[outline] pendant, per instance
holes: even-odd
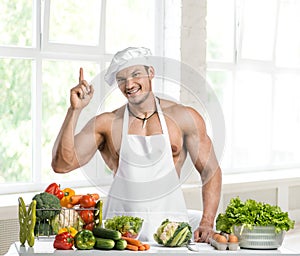
[[[147,119],[145,117],[143,120],[143,124],[142,128],[145,128],[147,121]]]

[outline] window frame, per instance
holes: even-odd
[[[233,51],[234,55],[231,62],[211,60],[207,60],[206,64],[207,72],[214,71],[221,71],[229,72],[232,77],[232,85],[231,98],[233,101],[231,104],[231,110],[228,114],[230,120],[235,121],[234,111],[235,105],[234,98],[235,88],[237,85],[237,73],[240,71],[261,72],[269,74],[271,78],[272,93],[271,98],[272,104],[274,104],[274,96],[276,77],[279,74],[300,74],[300,67],[283,67],[276,64],[276,40],[278,37],[278,33],[280,5],[280,0],[276,0],[276,21],[274,35],[274,42],[272,54],[272,58],[270,61],[249,59],[243,58],[241,53],[244,30],[242,12],[244,0],[234,0],[234,38]],[[272,163],[272,159],[273,151],[272,153],[273,129],[273,123],[274,109],[272,105],[270,116],[271,115],[269,148],[270,158],[266,166],[260,166],[256,168],[250,167],[237,167],[233,166],[233,162],[235,141],[235,129],[233,125],[231,125],[229,134],[230,140],[226,142],[226,150],[228,155],[230,155],[228,162],[229,162],[228,166],[222,168],[225,174],[231,175],[232,174],[246,174],[252,172],[258,173],[258,172],[274,170],[282,170],[286,172],[287,169],[300,168],[300,161],[297,163],[288,163],[280,166],[276,163]]]
[[[47,60],[51,59],[62,60],[91,61],[103,67],[110,61],[113,55],[109,53],[105,53],[105,8],[106,0],[102,0],[101,13],[101,21],[98,46],[94,46],[63,44],[53,43],[49,42],[49,34],[50,0],[32,0],[33,6],[33,37],[34,41],[31,47],[7,46],[0,46],[0,54],[1,58],[9,58],[28,59],[32,60],[32,77],[31,86],[32,94],[31,98],[32,132],[32,161],[31,159],[32,167],[32,182],[9,182],[0,184],[0,194],[7,194],[28,192],[44,190],[46,183],[42,181],[41,169],[42,167],[42,102],[42,66],[43,60]],[[155,0],[155,38],[154,54],[163,56],[165,44],[164,29],[161,25],[165,20],[165,15],[164,8],[167,0]],[[64,182],[64,186],[80,187],[91,186],[91,181],[87,180],[81,180],[76,186],[75,182]],[[106,186],[110,184],[111,178],[106,179],[100,178],[95,183]],[[97,162],[97,168],[102,168],[103,172],[105,167],[101,164]],[[100,90],[105,92],[104,84]]]

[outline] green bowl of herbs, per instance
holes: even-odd
[[[104,225],[105,228],[118,231],[125,237],[136,238],[138,237],[142,227],[143,223],[144,220],[142,218],[130,216],[114,216],[113,218],[107,219],[105,220]]]

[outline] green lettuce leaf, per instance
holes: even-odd
[[[295,221],[291,220],[288,216],[288,212],[283,212],[279,206],[273,206],[269,204],[260,202],[250,199],[246,200],[245,202],[241,201],[239,197],[231,199],[229,204],[226,209],[225,213],[221,213],[217,216],[216,223],[216,230],[223,231],[229,233],[233,233],[233,225],[239,226],[241,225],[247,228],[251,229],[255,226],[266,226],[273,225],[275,228],[276,234],[283,230],[287,231],[294,228]]]

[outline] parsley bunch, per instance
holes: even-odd
[[[295,221],[291,220],[288,216],[288,212],[283,212],[279,206],[271,206],[270,204],[259,202],[254,201],[256,200],[249,199],[244,202],[241,201],[239,197],[231,199],[229,204],[226,209],[225,213],[220,213],[216,220],[216,229],[223,232],[232,233],[234,225],[239,226],[243,226],[249,229],[253,229],[254,226],[269,226],[271,225],[275,227],[275,232],[278,233],[283,230],[287,231],[294,228]]]

